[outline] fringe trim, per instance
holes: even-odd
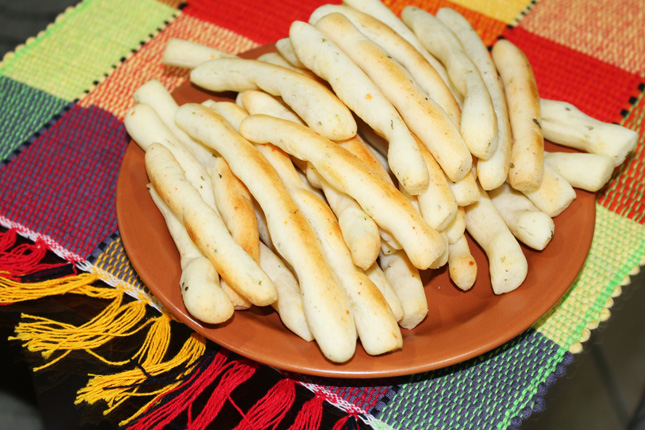
[[[201,394],[225,371],[232,366],[232,363],[226,363],[228,359],[228,352],[220,351],[213,355],[209,355],[207,360],[203,361],[201,366],[195,369],[186,381],[176,386],[173,390],[160,395],[148,404],[148,409],[142,409],[139,413],[140,419],[127,429],[134,430],[162,429],[182,413],[187,412],[192,418],[192,409],[195,399]],[[214,390],[221,394],[219,387]],[[204,418],[198,417],[198,423]],[[156,403],[156,408],[152,408]]]
[[[226,350],[208,354],[205,339],[194,332],[185,342],[180,351],[164,361],[170,345],[172,316],[162,309],[158,317],[146,318],[148,306],[159,310],[153,301],[146,300],[146,294],[126,303],[125,295],[134,296],[123,282],[109,278],[110,274],[81,260],[51,266],[42,262],[50,245],[39,236],[32,239],[35,243],[16,246],[16,232],[22,232],[13,228],[0,234],[0,303],[9,304],[66,294],[79,294],[111,301],[98,315],[81,325],[69,324],[34,315],[22,314],[11,340],[20,341],[28,350],[41,354],[46,362],[33,370],[39,371],[53,365],[75,351],[83,351],[109,366],[126,368],[110,374],[91,375],[87,385],[78,391],[75,404],[104,402],[103,414],[108,415],[131,398],[151,398],[134,413],[118,424],[134,430],[162,429],[182,414],[189,429],[205,429],[214,422],[227,402],[239,411],[241,419],[235,430],[249,430],[259,428],[276,428],[285,418],[296,400],[296,383],[302,384],[315,394],[301,408],[289,430],[312,430],[320,427],[325,400],[346,413],[331,429],[340,430],[353,420],[370,421],[370,415],[321,387],[296,381],[284,376],[245,413],[235,403],[230,394],[250,379],[257,369],[257,364],[244,359],[231,358]],[[114,339],[131,336],[144,329],[148,330],[140,347],[128,360],[112,361],[100,355],[97,350]],[[89,269],[90,273],[73,274],[35,282],[24,281],[57,275],[70,268]],[[199,411],[194,401],[199,395],[202,406]],[[92,285],[100,280],[105,284]]]
[[[9,279],[16,281],[20,280],[25,281],[34,280],[52,273],[52,277],[56,275],[55,271],[67,268],[72,267],[69,263],[57,263],[53,264],[41,263],[45,256],[47,251],[46,243],[41,238],[37,238],[35,243],[23,243],[16,246],[17,238],[17,229],[11,229],[0,234],[0,274]],[[34,276],[37,274],[41,276]]]
[[[194,333],[187,339],[182,348],[175,356],[165,362],[161,361],[167,350],[169,343],[169,318],[162,316],[157,319],[150,331],[140,351],[132,358],[143,357],[139,362],[137,368],[124,371],[116,374],[102,375],[93,375],[87,386],[79,390],[75,404],[83,403],[94,404],[100,401],[106,402],[107,406],[103,413],[107,415],[124,402],[133,397],[154,397],[131,416],[119,423],[123,426],[134,420],[150,409],[152,405],[159,401],[160,397],[173,390],[180,385],[187,375],[194,371],[195,364],[203,355],[205,351],[205,340],[199,335]],[[179,368],[183,369],[173,376],[174,382],[158,387],[156,377],[162,375]],[[157,387],[145,391],[149,387]]]
[[[236,426],[234,430],[249,430],[275,428],[284,418],[294,403],[296,396],[296,388],[293,380],[286,378],[279,381],[245,414],[232,402],[242,417],[241,422]]]
[[[99,279],[97,275],[84,273],[78,275],[38,282],[30,283],[25,283],[0,276],[0,303],[5,305],[47,297],[71,293],[80,294],[102,298],[113,298],[117,290],[93,287],[91,284]]]

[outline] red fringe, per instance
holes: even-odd
[[[187,430],[202,430],[207,428],[210,423],[214,421],[217,416],[233,390],[250,378],[254,374],[257,367],[245,362],[237,361],[230,363],[231,367],[222,377],[217,385],[212,392],[206,404],[197,417],[193,421],[191,418],[192,406],[189,411],[189,420],[187,426]]]
[[[315,397],[306,402],[302,407],[292,425],[288,430],[319,430],[323,411],[324,396],[316,393]]]
[[[278,424],[282,421],[292,406],[296,395],[295,383],[289,379],[283,379],[278,382],[245,414],[243,414],[243,419],[234,430],[250,430],[276,428]]]
[[[23,276],[70,265],[67,262],[50,264],[41,262],[44,258],[48,249],[44,241],[40,238],[36,239],[35,243],[24,243],[16,246],[17,236],[17,229],[9,229],[4,232],[0,231],[0,276],[16,281],[20,281]]]
[[[348,415],[342,418],[337,422],[336,423],[332,429],[333,430],[342,430],[350,418],[355,417],[354,415]]]
[[[133,425],[127,428],[130,430],[143,430],[162,429],[188,408],[191,407],[196,398],[226,369],[225,365],[228,359],[228,354],[224,352],[218,352],[215,356],[210,364],[204,369],[199,369],[193,373],[190,379],[185,382],[175,389],[164,395],[166,396],[172,392],[181,391],[181,393],[176,397],[147,413]]]

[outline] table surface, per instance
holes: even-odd
[[[179,2],[145,0],[138,9],[126,0],[111,3],[95,0],[84,2],[58,19],[56,24],[5,59],[0,68],[3,105],[1,117],[5,138],[0,146],[0,187],[9,191],[0,200],[0,225],[19,230],[23,235],[46,240],[48,247],[80,268],[100,273],[106,289],[117,287],[129,291],[146,291],[128,265],[115,221],[112,201],[115,175],[127,141],[121,123],[132,89],[151,78],[160,78],[171,90],[187,77],[157,64],[166,37],[184,37],[231,52],[240,52],[284,37],[292,20],[303,19],[321,2],[287,2],[275,10],[272,2],[255,3],[240,11],[236,2],[193,1],[179,8]],[[253,370],[253,375],[234,391],[219,413],[207,415],[218,428],[232,428],[239,420],[239,410],[248,412],[261,395],[295,382],[295,395],[279,428],[286,428],[301,412],[321,407],[322,428],[328,428],[352,415],[362,428],[406,428],[416,414],[421,427],[434,428],[453,421],[468,426],[515,427],[542,407],[545,389],[561,378],[570,367],[575,377],[575,358],[590,331],[613,312],[608,308],[615,299],[616,313],[627,312],[616,295],[634,267],[641,265],[644,252],[642,138],[636,153],[598,197],[598,233],[587,265],[565,301],[545,318],[517,339],[478,359],[444,370],[400,379],[370,382],[313,380],[251,364],[238,357],[226,356],[227,364]],[[572,101],[603,121],[622,123],[641,132],[645,62],[641,48],[644,17],[636,2],[599,2],[593,6],[576,2],[543,1],[535,5],[527,1],[514,1],[502,8],[485,1],[471,3],[468,10],[460,4],[434,0],[417,3],[386,2],[397,13],[406,4],[414,4],[434,12],[440,6],[454,7],[474,22],[488,44],[503,36],[524,48],[531,61],[543,96]],[[32,374],[38,398],[47,417],[59,415],[50,428],[110,427],[135,413],[151,397],[131,398],[113,412],[103,415],[105,403],[73,405],[79,390],[88,384],[88,374],[120,374],[115,366],[109,366],[81,349],[73,350],[57,364]],[[0,315],[3,339],[29,314],[80,326],[105,309],[109,301],[70,294],[11,304],[2,308]],[[106,360],[130,359],[148,333],[145,329],[137,334],[105,343],[91,351]],[[104,167],[94,176],[49,173],[46,158],[86,171],[86,159],[101,160]],[[48,362],[38,354],[27,352],[17,340],[1,344],[34,368]],[[173,322],[167,357],[173,356],[191,335],[190,329]],[[636,408],[638,384],[634,383],[622,395],[630,394],[617,418],[618,423]],[[208,370],[223,351],[213,344],[208,342],[200,361]],[[213,404],[203,395],[193,402],[196,413]],[[159,311],[148,305],[141,320],[159,319]],[[204,391],[223,395],[222,384],[215,381]],[[642,287],[643,276],[623,289]],[[131,7],[130,19],[120,22],[124,10]],[[186,414],[176,417],[173,424],[186,423]],[[24,120],[16,120],[11,110],[22,112]],[[516,371],[511,364],[523,363],[523,372]],[[82,134],[96,136],[96,142],[88,142]],[[538,358],[527,364],[523,360],[530,354]],[[484,382],[496,378],[496,387]],[[635,296],[625,291],[625,301]],[[128,304],[137,301],[126,295]],[[622,356],[609,350],[608,356]],[[603,34],[602,44],[595,35]]]

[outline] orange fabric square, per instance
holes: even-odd
[[[478,33],[486,46],[491,46],[503,32],[506,27],[506,23],[482,14],[476,11],[446,0],[390,0],[384,2],[398,17],[405,6],[414,6],[425,10],[434,15],[441,8],[447,7],[453,9],[461,14],[468,20]]]
[[[257,44],[244,37],[223,28],[187,15],[180,15],[157,36],[140,49],[137,53],[128,59],[78,103],[82,106],[98,106],[112,113],[118,118],[122,118],[127,110],[134,105],[132,94],[140,85],[152,79],[159,79],[170,92],[188,78],[189,70],[165,66],[159,63],[167,42],[171,38],[178,38],[192,41],[212,47],[230,53],[238,53],[255,47]]]
[[[537,35],[556,42],[632,73],[645,75],[645,28],[641,24],[645,19],[645,8],[642,0],[625,0],[621,1],[605,0],[588,1],[584,0],[541,0],[521,22],[519,26]],[[588,22],[594,23],[591,27]]]

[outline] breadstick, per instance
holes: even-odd
[[[399,321],[399,325],[406,329],[412,329],[422,322],[428,314],[428,304],[427,299],[418,269],[411,263],[406,254],[402,250],[389,255],[381,254],[379,258],[379,264],[397,295],[401,303],[403,311],[403,316]]]
[[[480,196],[478,187],[477,178],[473,170],[471,172],[458,182],[449,181],[449,185],[452,192],[458,205],[459,206],[464,207],[476,202]]]
[[[306,68],[298,58],[294,50],[290,39],[287,37],[278,40],[275,45],[277,50],[283,57],[287,61],[293,66],[297,68],[304,69]]]
[[[469,290],[475,283],[477,276],[477,264],[471,253],[466,237],[462,234],[455,242],[449,245],[449,256],[448,265],[450,278],[458,288],[465,291]]]
[[[381,21],[370,15],[348,6],[327,4],[320,7],[311,14],[309,22],[314,25],[321,17],[334,12],[340,13],[347,17],[359,30],[405,67],[419,87],[431,98],[444,109],[455,125],[459,126],[461,119],[461,110],[458,102],[451,91],[435,68],[423,56],[420,52],[399,34]]]
[[[180,289],[185,307],[192,316],[205,323],[214,324],[225,322],[233,315],[234,307],[219,285],[219,276],[214,267],[195,245],[189,236],[185,228],[159,196],[152,186],[148,186],[149,191],[152,199],[164,218],[170,234],[180,254],[180,263],[182,271],[180,281]]]
[[[312,333],[325,357],[335,362],[344,362],[353,356],[356,345],[356,332],[346,295],[337,282],[322,253],[321,246],[311,227],[291,197],[275,171],[257,148],[239,135],[221,116],[198,104],[184,104],[178,111],[176,121],[192,137],[217,151],[225,158],[234,174],[245,184],[265,214],[273,245],[279,253],[293,269],[300,285],[307,321]]]
[[[436,15],[446,26],[450,28],[459,40],[465,52],[478,69],[490,95],[497,120],[497,141],[495,150],[488,160],[477,160],[477,177],[481,186],[486,190],[493,190],[505,182],[508,175],[512,140],[507,106],[500,79],[487,47],[467,19],[453,9],[447,8],[440,8]]]
[[[615,166],[621,165],[627,156],[635,147],[639,137],[638,133],[623,126],[600,121],[589,116],[571,104],[563,101],[540,99],[540,105],[542,117],[542,128],[545,139],[558,144],[592,153],[612,157]]]
[[[236,104],[232,102],[221,101],[217,102],[213,100],[205,100],[202,104],[217,113],[223,117],[237,130],[239,129],[239,125],[241,122],[248,114],[245,110]]]
[[[373,81],[399,112],[409,128],[431,152],[446,174],[451,180],[456,181],[464,177],[472,166],[472,157],[457,128],[442,108],[424,94],[414,83],[404,68],[390,58],[387,53],[361,33],[347,18],[337,12],[322,17],[315,25],[326,36],[334,41]]]
[[[378,262],[376,262],[365,271],[365,273],[381,292],[389,306],[397,322],[399,322],[403,317],[403,308],[401,302],[382,269],[379,267]]]
[[[368,166],[350,152],[301,125],[288,121],[264,115],[251,115],[242,122],[240,129],[241,135],[256,143],[272,143],[297,158],[309,161],[316,169],[331,185],[353,197],[361,206],[365,212],[373,218],[379,226],[393,235],[406,251],[414,265],[421,269],[428,268],[445,251],[446,245],[444,240],[438,232],[427,225],[420,215],[403,195],[391,184],[371,172]]]
[[[528,192],[523,192],[540,210],[546,213],[551,217],[555,217],[565,210],[576,197],[575,189],[559,174],[546,163],[542,171],[544,171],[542,180],[539,186],[536,190]]]
[[[312,78],[300,73],[274,65],[255,60],[234,58],[211,60],[200,65],[191,71],[191,81],[200,87],[213,91],[234,91],[238,92],[255,89],[261,89],[270,94],[279,96],[315,131],[333,140],[340,140],[350,138],[356,134],[356,124],[349,110],[332,92]]]
[[[299,68],[294,66],[283,57],[280,53],[274,52],[269,52],[258,57],[257,60],[265,62],[279,66],[284,67],[297,72],[305,74],[312,77],[314,76],[310,70],[303,68]]]
[[[519,241],[532,248],[538,250],[544,250],[554,235],[555,226],[551,217],[537,208],[528,198],[521,193],[513,189],[507,183],[489,192],[489,196],[510,230]]]
[[[216,203],[223,220],[234,239],[256,262],[260,262],[260,243],[257,223],[251,195],[246,187],[231,171],[226,161],[221,157],[217,157],[215,162],[209,171],[213,186]]]
[[[379,20],[394,30],[413,46],[415,47],[440,75],[444,81],[449,87],[455,96],[459,96],[451,83],[447,73],[441,62],[430,54],[412,31],[383,3],[379,0],[344,0],[344,4],[370,15]]]
[[[229,54],[217,49],[186,40],[171,38],[168,41],[162,55],[161,63],[166,65],[191,69],[208,60],[219,58],[232,58],[236,55]]]
[[[445,234],[446,239],[449,245],[454,243],[464,234],[465,230],[465,212],[463,207],[459,207],[454,218],[444,229],[439,231]]]
[[[545,152],[545,162],[555,171],[574,187],[593,192],[600,190],[610,179],[614,170],[615,159],[604,155],[588,153]]]
[[[354,263],[359,267],[365,269],[371,266],[378,256],[380,245],[380,239],[377,225],[360,207],[352,198],[337,190],[322,178],[318,174],[314,169],[307,166],[306,169],[309,180],[315,187],[322,189],[332,210],[337,216],[344,239],[351,253]],[[246,91],[238,95],[240,101],[251,114],[265,114],[302,124],[301,120],[292,111],[268,94],[257,91]]]
[[[151,106],[144,104],[137,104],[127,112],[124,118],[124,125],[132,138],[144,152],[147,152],[153,143],[160,143],[171,152],[183,170],[188,181],[199,193],[208,206],[212,208],[216,208],[211,182],[206,169],[177,139],[174,135],[165,125],[157,113]]]
[[[267,246],[261,243],[260,246],[260,264],[262,268],[274,282],[278,291],[278,299],[272,305],[279,315],[281,320],[287,328],[303,339],[309,341],[313,340],[313,336],[307,322],[304,310],[303,303],[298,283],[293,273],[289,270],[281,259]]]
[[[298,57],[306,67],[328,82],[338,97],[355,113],[378,133],[385,137],[389,142],[388,161],[390,168],[403,186],[412,194],[418,194],[428,187],[428,174],[417,144],[412,134],[399,114],[381,91],[359,67],[331,40],[310,24],[295,20],[290,27],[290,40]]]
[[[466,144],[473,155],[481,159],[489,159],[496,149],[497,121],[489,93],[476,66],[472,62],[451,30],[435,17],[429,13],[416,7],[408,6],[402,12],[401,17],[417,36],[426,49],[444,64],[451,80],[464,97],[461,115],[460,131]]]
[[[423,156],[430,175],[430,184],[427,191],[417,196],[418,201],[421,214],[431,227],[441,230],[454,218],[458,208],[457,202],[455,196],[445,175],[436,161],[425,147],[421,147]]]
[[[508,180],[512,187],[523,192],[535,191],[542,180],[544,162],[544,143],[541,125],[540,100],[534,75],[530,65],[524,53],[508,40],[499,40],[493,47],[493,59],[503,82],[508,108],[513,140]]]
[[[216,211],[205,203],[195,188],[187,182],[184,173],[170,151],[160,144],[152,143],[145,155],[146,170],[153,187],[186,229],[190,237],[203,254],[208,258],[222,278],[233,288],[254,304],[264,307],[277,299],[277,291],[272,281],[262,270],[257,262],[250,257],[232,237]]]
[[[336,219],[331,210],[322,200],[308,190],[303,184],[288,156],[281,150],[271,145],[259,145],[259,149],[276,170],[293,198],[310,223],[321,242],[324,255],[348,296],[357,331],[362,344],[368,354],[377,355],[400,348],[402,344],[402,338],[395,318],[381,292],[366,275],[353,264],[350,253],[344,242]]]
[[[178,105],[166,87],[158,80],[152,79],[139,87],[133,94],[133,98],[135,103],[148,105],[153,108],[163,123],[185,148],[204,166],[209,165],[213,156],[212,151],[192,139],[175,124],[174,118]]]
[[[489,263],[489,271],[493,292],[498,295],[515,290],[523,283],[527,275],[528,263],[519,244],[484,190],[480,189],[481,195],[478,202],[465,208],[466,229],[477,243],[481,246],[487,256]]]

